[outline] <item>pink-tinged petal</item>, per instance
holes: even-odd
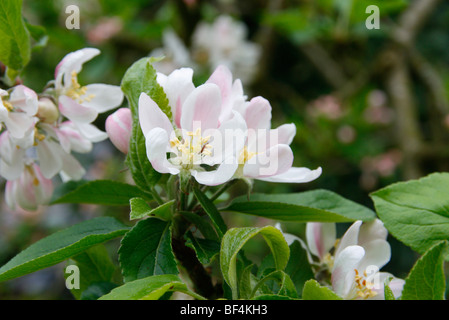
[[[334,255],[337,257],[341,251],[345,249],[348,246],[357,245],[358,241],[359,231],[362,224],[362,221],[358,221],[354,222],[348,229],[342,237],[336,250]]]
[[[306,224],[306,238],[308,246],[312,254],[320,258],[321,262],[330,251],[334,245],[336,240],[336,223],[316,223],[312,222]]]
[[[63,80],[65,86],[70,85],[71,83],[72,72],[80,73],[83,64],[99,54],[100,54],[100,50],[93,48],[85,48],[70,53],[65,56],[57,66],[55,70],[56,86],[58,90],[63,84],[62,83]]]
[[[402,294],[403,288],[405,284],[405,280],[397,278],[395,278],[391,280],[388,285],[389,287],[392,291],[395,298],[398,299]]]
[[[232,93],[232,88],[233,84],[232,81],[233,79],[232,74],[228,67],[224,65],[219,65],[212,74],[209,78],[206,83],[212,83],[217,85],[220,89],[221,95],[224,102],[228,101],[229,100]]]
[[[341,254],[335,257],[334,265],[333,267],[331,279],[332,287],[335,293],[344,298],[348,298],[348,296],[354,284],[355,272],[360,262],[363,258],[365,254],[365,250],[362,247],[354,245],[356,246],[349,246],[344,249]]]
[[[167,136],[170,137],[173,127],[170,121],[166,115],[152,99],[146,94],[142,93],[139,98],[139,120],[142,131],[144,135],[145,135],[153,129],[156,128],[162,128],[167,132]]]
[[[258,178],[256,179],[269,182],[282,183],[306,183],[312,181],[316,179],[320,176],[322,172],[321,166],[316,169],[312,170],[308,168],[302,167],[292,167],[285,172],[281,174],[276,175],[264,178]]]
[[[58,156],[62,161],[62,166],[60,174],[64,177],[64,181],[70,180],[74,180],[76,181],[82,179],[86,172],[77,159],[71,154],[67,153],[60,148],[58,151]]]
[[[104,84],[91,84],[86,86],[86,94],[80,98],[84,100],[81,104],[85,107],[91,108],[95,110],[99,113],[103,113],[116,108],[122,104],[124,96],[123,92],[119,86]]]
[[[156,127],[148,132],[145,136],[146,149],[147,157],[150,162],[155,170],[161,173],[179,174],[177,173],[181,172],[167,160],[167,151],[169,144],[169,137],[165,129]]]
[[[182,107],[181,122],[181,129],[188,131],[194,131],[198,128],[201,128],[203,132],[208,129],[213,129],[218,128],[219,124],[218,118],[221,110],[221,97],[220,90],[216,84],[203,84],[192,91],[185,101]]]
[[[0,159],[0,175],[6,179],[9,180],[13,180],[18,179],[23,172],[25,165],[23,159],[16,161],[18,162],[8,163],[3,160],[4,159]]]
[[[98,142],[105,140],[108,136],[106,132],[99,130],[98,128],[91,124],[87,123],[75,123],[76,126],[82,136],[86,139],[90,141],[95,143]]]
[[[205,185],[212,186],[220,185],[225,183],[232,179],[238,167],[237,161],[234,157],[230,157],[230,159],[226,159],[222,164],[220,164],[216,170],[208,171],[201,171],[191,170],[192,176],[196,179],[198,183]]]
[[[34,91],[23,85],[19,85],[15,87],[11,93],[9,101],[14,107],[20,110],[25,112],[29,116],[33,116],[37,113],[38,107],[38,96]]]
[[[290,145],[293,140],[295,135],[296,135],[296,126],[293,124],[284,124],[273,130],[277,130],[279,144],[285,144]]]
[[[391,255],[391,249],[389,244],[386,240],[377,239],[370,242],[363,246],[366,252],[366,254],[363,260],[359,266],[360,270],[364,270],[370,266],[376,266],[379,270],[390,261]]]
[[[6,182],[5,189],[5,201],[8,206],[11,210],[16,210],[16,202],[15,197],[16,187],[16,183],[14,180],[10,180]]]
[[[259,129],[264,129],[269,130],[271,127],[271,117],[272,117],[271,113],[272,109],[270,103],[265,98],[261,97],[254,97],[249,103],[246,109],[245,116],[245,121],[246,119],[248,129],[258,130]]]
[[[293,153],[290,147],[286,145],[277,145],[264,152],[258,153],[249,159],[246,163],[243,170],[245,177],[254,178],[264,178],[281,174],[285,172],[291,168],[293,161]]]
[[[246,129],[247,131],[246,123],[242,116],[235,111],[232,118],[222,123],[218,129],[212,129],[202,132],[203,137],[206,136],[210,136],[213,154],[210,156],[204,157],[204,163],[211,166],[222,163],[226,159],[232,156],[238,157],[245,145],[246,137]]]
[[[182,68],[173,71],[169,76],[163,77],[159,75],[157,79],[159,83],[162,87],[169,101],[174,119],[175,124],[179,127],[181,126],[180,122],[182,111],[182,106],[184,102],[188,96],[195,88],[192,80],[193,74],[193,70],[190,68]]]
[[[59,97],[59,109],[61,113],[70,120],[74,122],[83,123],[91,123],[96,119],[98,115],[98,111],[93,108],[87,107],[82,105],[78,103],[74,100],[64,95]]]
[[[386,240],[388,235],[388,231],[384,226],[382,221],[378,219],[369,222],[363,223],[360,229],[358,240],[358,244],[362,246],[374,240]]]
[[[132,119],[131,110],[128,108],[120,108],[106,119],[105,128],[111,141],[117,149],[123,153],[127,154],[129,149],[129,143],[131,135],[132,127]]]
[[[39,167],[35,164],[33,164],[33,168],[35,177],[37,178],[38,183],[36,186],[36,181],[32,182],[35,184],[36,200],[40,205],[45,205],[49,203],[51,199],[53,192],[53,184],[51,179],[46,179],[42,174]]]
[[[40,168],[42,173],[45,178],[50,179],[54,177],[62,168],[63,164],[63,161],[60,156],[61,152],[64,152],[61,147],[61,146],[56,143],[51,141],[43,140],[38,143],[37,149],[37,153],[39,161]]]
[[[66,121],[61,124],[57,132],[57,136],[63,150],[68,153],[72,150],[76,152],[82,153],[86,153],[91,151],[93,146],[91,141],[83,136],[80,132],[78,128],[70,121]]]

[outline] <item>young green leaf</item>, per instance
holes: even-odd
[[[220,264],[224,279],[228,283],[232,290],[233,294],[233,299],[237,299],[238,293],[237,283],[238,283],[236,268],[237,255],[248,240],[259,234],[263,236],[273,254],[276,270],[283,270],[288,262],[290,253],[289,248],[281,232],[277,229],[271,226],[267,226],[262,228],[251,227],[243,228],[234,228],[227,231],[222,240],[220,255]]]
[[[186,235],[187,240],[186,245],[194,250],[198,259],[201,263],[205,265],[210,264],[215,257],[219,254],[220,248],[220,243],[217,241],[209,239],[204,239],[195,237],[191,232],[187,232]]]
[[[405,284],[402,293],[401,300],[444,300],[445,288],[446,287],[443,262],[447,253],[448,241],[442,241],[434,246],[421,257],[416,263],[405,280]]]
[[[133,123],[128,155],[126,160],[136,185],[145,190],[155,185],[162,175],[153,169],[147,157],[146,152],[145,138],[140,126],[138,112],[138,103],[141,93],[145,93],[149,95],[169,118],[172,119],[171,110],[168,104],[168,100],[162,88],[156,81],[156,72],[152,65],[155,60],[154,58],[142,58],[133,64],[126,72],[122,80],[121,87],[128,100],[132,115]]]
[[[153,275],[170,274],[178,274],[177,264],[172,250],[171,241],[171,223],[155,218],[148,218],[138,222],[126,235],[121,242],[121,246],[119,250],[119,260],[125,282],[127,282]]]
[[[55,190],[51,204],[70,203],[83,203],[105,205],[128,205],[131,198],[138,197],[142,197],[146,199],[151,199],[150,195],[144,192],[135,186],[120,182],[111,180],[95,180],[93,181],[71,181],[63,184]]]
[[[133,281],[125,284],[112,290],[109,294],[103,296],[98,300],[156,300],[162,297],[167,292],[171,292],[178,291],[189,295],[197,299],[204,300],[206,299],[189,290],[185,284],[181,281],[177,275],[156,275]]]
[[[2,0],[0,3],[0,38],[2,41],[0,48],[0,61],[9,68],[16,70],[21,70],[29,62],[31,53],[30,36],[22,16],[22,0]]]
[[[222,238],[223,234],[227,231],[227,227],[220,213],[213,203],[213,202],[209,200],[205,194],[201,192],[198,188],[194,188],[194,193],[196,198],[197,198],[204,210],[207,214],[211,220],[219,237]]]
[[[4,281],[22,276],[36,271],[56,264],[81,253],[93,246],[123,235],[130,229],[117,220],[111,217],[99,217],[85,221],[53,234],[35,243],[17,255],[6,264],[0,268],[0,281]]]
[[[309,280],[305,283],[302,295],[302,299],[305,300],[341,300],[343,299],[330,289],[330,288],[322,286],[315,280],[311,279],[312,280]]]
[[[149,206],[145,200],[141,198],[131,198],[130,201],[130,206],[131,210],[130,215],[130,220],[140,219],[146,217],[157,217],[167,221],[170,220],[172,215],[171,208],[174,203],[174,200],[165,203],[153,209]]]
[[[72,294],[78,299],[80,299],[84,291],[92,284],[102,282],[111,282],[116,269],[116,267],[111,260],[104,245],[98,245],[88,249],[82,253],[75,256],[68,260],[68,265],[75,265],[79,268],[80,282],[80,287],[77,289],[71,289]]]
[[[237,212],[282,221],[309,222],[313,221],[318,222],[351,222],[357,220],[369,221],[375,219],[375,214],[372,210],[340,196],[330,191],[324,190],[315,190],[300,193],[282,194],[252,194],[249,201],[246,196],[237,197],[228,207],[220,210],[223,211]]]
[[[298,298],[298,294],[294,285],[290,277],[285,272],[280,270],[276,270],[266,276],[260,280],[254,288],[250,297],[250,298],[254,297],[258,289],[267,281],[271,280],[275,280],[279,285],[279,291],[275,294],[292,298]]]
[[[370,195],[374,202],[377,214],[391,234],[399,240],[421,254],[422,254],[437,243],[443,240],[449,240],[449,198],[446,190],[449,190],[449,173],[435,173],[418,180],[397,183],[377,191]]]

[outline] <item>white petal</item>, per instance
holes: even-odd
[[[285,172],[290,169],[293,162],[293,153],[288,145],[277,145],[272,147],[265,152],[258,153],[247,161],[244,167],[244,176],[246,177],[259,179],[277,175]]]
[[[363,258],[365,254],[365,250],[361,246],[347,246],[335,259],[331,277],[332,287],[335,292],[342,297],[346,299],[354,284],[355,272],[360,262]]]
[[[269,182],[286,183],[304,183],[312,181],[316,179],[321,175],[322,171],[321,167],[314,170],[309,169],[304,167],[292,167],[284,173],[268,177],[262,178],[259,177],[255,179]]]
[[[85,123],[75,123],[76,126],[83,137],[90,141],[95,143],[98,142],[105,140],[108,136],[106,132],[99,130],[98,128],[91,124]]]
[[[23,85],[19,85],[15,87],[11,93],[9,101],[14,107],[19,109],[25,112],[29,116],[33,116],[37,113],[38,107],[38,97],[36,93],[32,90]]]
[[[139,120],[142,131],[145,136],[149,131],[155,128],[162,128],[167,132],[167,136],[170,137],[173,130],[173,127],[170,121],[166,115],[152,99],[146,94],[142,93],[139,98]]]
[[[360,229],[358,240],[358,244],[364,246],[364,243],[365,244],[377,239],[386,240],[388,235],[388,231],[384,226],[382,221],[378,219],[375,219],[375,220],[368,222],[363,223]]]
[[[64,152],[61,147],[61,146],[51,141],[44,140],[40,141],[37,147],[37,153],[42,174],[45,178],[50,179],[56,175],[62,169],[63,163],[62,159],[60,157],[60,153]]]
[[[84,107],[92,108],[98,112],[98,113],[102,113],[116,108],[121,105],[124,97],[124,94],[119,86],[104,84],[91,84],[86,86],[86,94],[81,98],[90,97],[81,103]]]
[[[363,246],[365,250],[366,254],[363,260],[359,266],[360,270],[364,270],[370,266],[376,266],[379,270],[390,261],[391,255],[391,249],[389,244],[386,240],[378,239],[369,242],[369,243]]]
[[[210,186],[214,186],[226,183],[228,181],[234,176],[236,169],[237,171],[238,165],[237,161],[234,157],[233,159],[229,159],[224,161],[216,170],[208,171],[200,171],[192,170],[191,173],[194,178],[201,184]]]
[[[93,48],[84,48],[79,50],[72,52],[66,55],[57,66],[55,70],[55,75],[57,90],[62,86],[62,79],[66,86],[71,84],[71,80],[72,72],[80,73],[83,64],[99,54],[100,54],[100,50]]]
[[[169,143],[169,137],[166,130],[159,128],[154,128],[148,132],[145,136],[146,150],[147,157],[150,162],[155,170],[161,173],[179,174],[179,169],[172,165],[167,159],[167,150]]]
[[[337,257],[341,251],[345,249],[348,246],[357,245],[358,241],[359,231],[362,224],[362,221],[358,221],[354,222],[348,229],[342,237],[334,255]]]
[[[75,101],[67,96],[64,95],[59,97],[59,109],[61,113],[70,120],[75,122],[82,123],[90,123],[94,121],[98,116],[98,112],[93,108],[87,107],[80,104]]]
[[[324,258],[330,251],[334,245],[336,240],[336,223],[318,223],[312,222],[306,224],[306,235],[307,243],[312,254],[320,258],[321,262]]]

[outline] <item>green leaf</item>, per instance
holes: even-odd
[[[204,210],[207,214],[211,220],[220,239],[222,238],[224,233],[227,231],[227,227],[220,213],[213,203],[213,202],[209,200],[205,194],[195,187],[193,190],[196,198],[197,198]]]
[[[15,70],[21,70],[29,62],[31,53],[30,40],[30,36],[24,22],[22,15],[22,0],[2,0],[0,3],[0,38],[1,42],[0,49],[0,61],[8,67]]]
[[[153,209],[149,206],[145,200],[141,198],[131,198],[130,201],[131,212],[130,213],[130,220],[140,219],[146,217],[158,217],[164,220],[170,220],[172,215],[171,208],[174,203],[174,200],[165,203]]]
[[[93,246],[123,235],[130,229],[117,220],[111,217],[99,217],[88,220],[55,233],[35,243],[17,255],[6,264],[0,268],[0,281],[4,281],[22,276],[36,271],[56,264],[81,253]]]
[[[401,300],[444,300],[445,290],[444,259],[447,253],[448,241],[442,241],[434,246],[417,261],[405,280],[405,284],[402,293]]]
[[[187,238],[186,245],[194,250],[198,259],[202,264],[206,265],[211,263],[215,256],[219,255],[220,248],[220,244],[218,241],[207,239],[203,239],[195,237],[191,232],[187,232],[186,237]]]
[[[312,280],[309,280],[305,283],[302,295],[302,299],[305,300],[341,300],[343,299],[330,289],[330,288],[322,286],[315,280],[311,279]]]
[[[112,262],[104,245],[98,245],[88,249],[82,253],[73,257],[68,261],[68,265],[74,265],[78,266],[80,273],[80,289],[71,289],[72,294],[78,299],[80,299],[84,291],[92,284],[100,282],[111,282],[115,271],[116,267]]]
[[[292,281],[290,277],[284,271],[278,270],[269,274],[260,280],[254,288],[250,298],[254,296],[257,291],[266,281],[273,280],[277,281],[279,284],[279,291],[275,294],[285,296],[292,298],[298,298],[298,295],[295,286]]]
[[[324,190],[315,190],[300,193],[282,194],[252,194],[249,201],[246,196],[238,197],[227,207],[221,210],[224,211],[237,212],[282,221],[309,222],[350,222],[358,220],[369,221],[375,219],[375,213],[371,210],[363,206],[342,197],[330,191]]]
[[[389,285],[385,283],[384,286],[384,294],[385,300],[396,300],[396,299],[393,292],[389,286]]]
[[[127,282],[153,275],[170,274],[178,274],[177,264],[172,250],[171,241],[171,223],[155,218],[148,218],[138,222],[126,235],[121,242],[121,246],[119,250],[119,260],[125,282]]]
[[[220,255],[220,264],[224,279],[228,283],[232,290],[233,294],[233,299],[236,299],[238,295],[237,288],[237,275],[236,268],[237,256],[239,252],[248,240],[259,234],[261,234],[267,243],[273,254],[276,270],[283,270],[288,262],[290,253],[289,248],[281,232],[273,226],[267,226],[262,228],[251,227],[241,228],[234,228],[227,231],[222,240]]]
[[[28,22],[25,22],[27,28],[31,36],[34,41],[34,45],[33,43],[32,48],[33,51],[38,50],[46,46],[48,39],[49,38],[45,28],[41,26],[29,24]]]
[[[107,294],[112,290],[118,286],[117,284],[109,282],[98,282],[90,285],[87,289],[83,291],[81,295],[80,300],[97,300],[101,297]]]
[[[393,236],[419,253],[422,254],[437,243],[444,240],[449,240],[449,198],[446,191],[449,190],[449,173],[434,173],[418,180],[413,180],[406,182],[400,182],[379,190],[370,195],[374,202],[377,213],[379,217],[383,222],[385,226]]]
[[[155,275],[127,283],[114,289],[109,293],[100,298],[99,300],[156,300],[162,297],[167,292],[178,291],[189,295],[197,299],[205,300],[204,298],[190,291],[185,284],[181,281],[177,275]]]
[[[151,199],[149,195],[135,186],[120,182],[111,180],[97,180],[93,181],[71,181],[62,185],[55,191],[51,204],[70,203],[83,203],[105,205],[129,205],[130,198],[138,197],[142,197],[147,199]]]
[[[146,148],[144,135],[140,127],[138,112],[138,103],[141,93],[145,93],[150,96],[167,116],[172,119],[171,110],[168,104],[168,100],[162,88],[156,81],[156,72],[152,65],[158,59],[150,58],[142,58],[133,64],[126,72],[122,80],[121,87],[128,100],[130,109],[132,113],[133,123],[128,155],[126,160],[136,185],[145,190],[155,185],[162,175],[154,170],[146,155]]]
[[[210,220],[205,220],[205,216],[201,216],[195,213],[186,211],[180,211],[181,215],[187,220],[195,225],[205,238],[213,240],[219,241],[218,235],[217,234],[214,229],[210,223]]]

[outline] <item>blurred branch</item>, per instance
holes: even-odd
[[[327,82],[331,85],[336,89],[339,89],[343,84],[347,84],[348,80],[341,67],[328,53],[319,43],[315,42],[311,42],[303,45],[300,47],[302,51],[307,57],[321,73]]]

